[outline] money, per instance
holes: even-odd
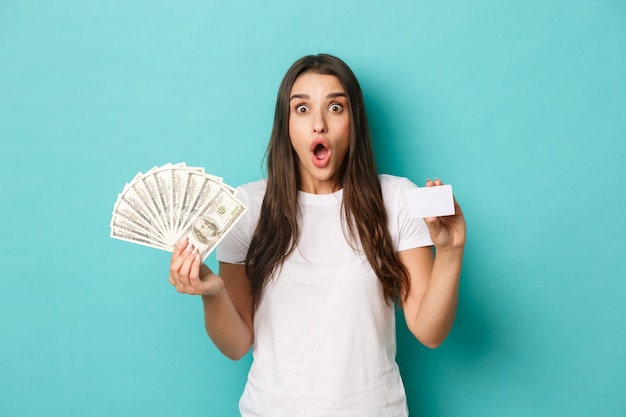
[[[177,241],[184,237],[197,249],[204,260],[242,217],[247,208],[236,197],[235,189],[224,183],[221,177],[208,174],[200,167],[189,167],[184,162],[152,168],[144,173],[139,172],[131,181],[124,186],[114,205],[110,226],[112,238],[172,252]]]

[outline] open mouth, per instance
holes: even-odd
[[[322,168],[326,166],[330,160],[331,151],[329,142],[325,138],[321,138],[314,141],[311,145],[312,160],[314,165],[319,168]]]
[[[328,155],[329,153],[329,149],[324,145],[320,143],[318,143],[315,147],[313,153],[315,157],[319,160],[325,159]]]

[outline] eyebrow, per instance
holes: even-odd
[[[326,99],[331,99],[339,97],[346,97],[347,99],[347,95],[343,92],[337,92],[333,93],[330,93],[326,95]],[[310,99],[310,96],[307,94],[295,94],[290,97],[290,101],[294,99]]]

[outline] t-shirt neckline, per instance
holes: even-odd
[[[298,199],[300,203],[310,206],[327,206],[339,204],[341,203],[343,194],[343,188],[333,193],[327,194],[317,194],[309,193],[302,191],[298,190]]]

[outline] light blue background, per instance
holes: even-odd
[[[225,1],[71,0],[48,1],[0,0],[0,133],[1,147],[0,416],[235,416],[250,358],[235,363],[221,356],[204,334],[200,299],[177,294],[167,283],[169,254],[109,238],[108,224],[118,191],[138,172],[172,161],[200,165],[234,185],[260,178],[278,83],[291,62],[305,53],[331,52],[347,60],[359,78],[366,96],[381,171],[406,176],[419,183],[435,175],[452,184],[466,214],[469,232],[458,319],[448,340],[438,350],[430,351],[412,339],[399,319],[399,359],[413,416],[623,416],[626,409],[625,255],[626,57],[626,2],[617,0],[403,1],[229,2]]]

